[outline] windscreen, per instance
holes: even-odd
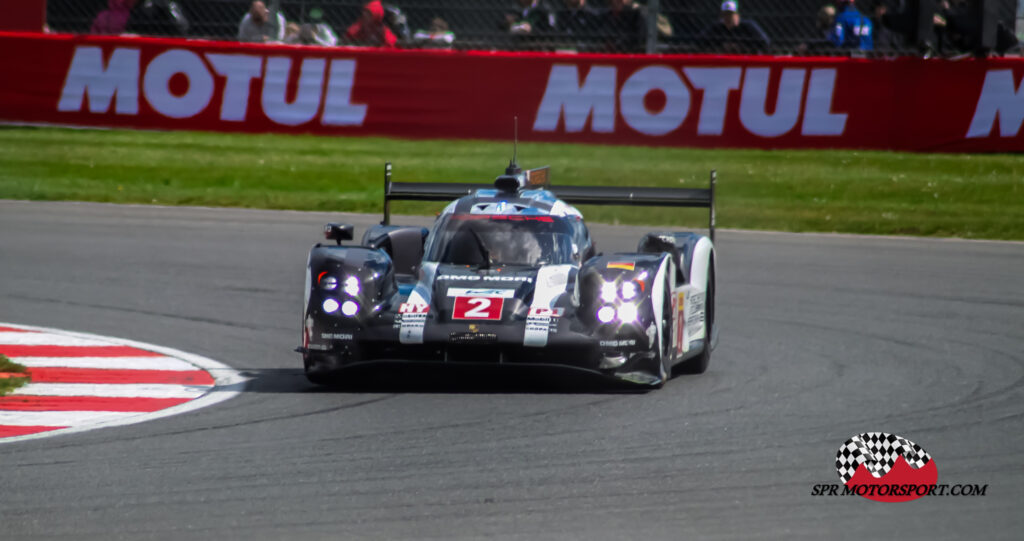
[[[431,233],[426,251],[426,261],[484,267],[506,265],[522,265],[567,264],[575,262],[571,226],[564,218],[547,216],[454,214],[443,217]]]

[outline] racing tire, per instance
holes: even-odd
[[[703,349],[699,355],[683,362],[677,365],[677,373],[682,374],[703,374],[709,366],[712,346],[712,340],[715,316],[715,272],[713,260],[709,268],[707,288],[705,298],[705,307],[706,329]]]
[[[672,368],[670,364],[671,354],[671,345],[670,341],[671,325],[672,316],[671,311],[671,292],[669,279],[667,277],[665,281],[662,315],[661,324],[661,341],[657,346],[651,349],[655,357],[653,364],[658,373],[659,381],[651,387],[656,388],[660,388],[664,386],[673,375]]]
[[[323,368],[330,363],[320,355],[310,354],[303,355],[304,372],[308,381],[316,385],[330,385],[336,382],[336,375],[330,370]]]

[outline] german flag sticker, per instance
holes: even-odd
[[[609,262],[606,268],[611,269],[620,269],[624,270],[633,271],[636,265],[632,262]]]

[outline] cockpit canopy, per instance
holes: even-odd
[[[578,247],[574,242],[574,228],[567,218],[539,215],[450,214],[441,217],[436,223],[427,240],[425,260],[437,262],[486,268],[493,266],[518,265],[534,266],[578,263]]]

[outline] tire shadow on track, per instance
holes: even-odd
[[[441,365],[421,366],[399,363],[380,363],[350,367],[341,371],[329,385],[316,385],[309,382],[301,369],[239,369],[248,380],[243,393],[431,393],[446,394],[471,393],[492,394],[496,393],[519,394],[632,394],[648,392],[650,389],[619,382],[593,373],[558,367],[475,366]]]

